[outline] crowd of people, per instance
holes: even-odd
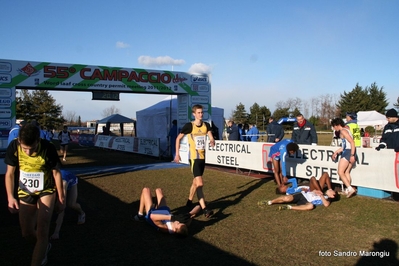
[[[238,124],[237,126],[233,120],[229,120],[227,124],[226,133],[228,133],[228,140],[233,141],[244,141],[257,142],[261,133],[259,131],[255,124]]]
[[[63,170],[59,154],[54,145],[46,137],[37,123],[23,121],[10,131],[9,143],[4,161],[7,166],[5,180],[9,212],[18,214],[23,237],[34,244],[31,265],[45,265],[47,261],[47,254],[51,247],[50,240],[60,239],[60,231],[66,206],[74,210],[78,216],[77,224],[85,223],[86,215],[77,200],[77,190],[78,178],[70,172]],[[170,137],[174,138],[174,163],[180,163],[180,142],[184,136],[188,137],[188,151],[192,181],[185,206],[186,211],[180,214],[173,214],[167,204],[161,188],[155,189],[156,202],[153,202],[150,188],[146,187],[142,189],[138,212],[131,217],[136,221],[145,221],[161,232],[180,235],[188,235],[188,228],[193,218],[201,213],[207,218],[211,218],[215,213],[207,204],[204,194],[205,146],[208,137],[210,146],[215,146],[215,140],[211,125],[203,120],[203,106],[195,105],[191,108],[194,120],[185,124],[180,131],[171,130]],[[285,162],[287,156],[295,154],[299,149],[299,145],[316,145],[318,140],[314,126],[301,115],[297,115],[291,139],[284,139],[284,133],[273,117],[269,117],[268,141],[274,143],[270,149],[269,157],[272,162],[277,193],[283,195],[271,200],[262,200],[257,203],[260,207],[282,204],[278,210],[311,210],[318,206],[329,207],[331,203],[340,197],[333,188],[328,174],[323,172],[320,178],[311,177],[308,185],[298,186],[297,178],[288,178]],[[331,119],[331,125],[343,144],[333,153],[333,159],[338,158],[338,174],[347,189],[342,192],[349,198],[357,194],[357,190],[351,184],[350,172],[356,161],[357,140],[361,133],[356,123],[356,113],[347,113],[347,124],[340,118]],[[384,127],[380,143],[376,150],[389,149],[399,152],[399,128],[398,113],[394,108],[386,112],[388,124]],[[228,126],[229,140],[258,141],[259,132],[254,124],[249,126],[247,131],[230,120]],[[62,160],[66,161],[67,147],[71,140],[68,128],[64,127],[57,137],[60,142]],[[57,214],[56,228],[51,236],[49,230],[54,210]],[[193,203],[196,194],[199,203]]]

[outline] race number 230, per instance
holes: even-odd
[[[20,180],[24,189],[29,191],[30,192],[34,192],[43,190],[44,180],[44,173],[38,172],[32,173],[21,171],[20,176]]]

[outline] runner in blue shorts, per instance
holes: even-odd
[[[61,170],[61,172],[63,183],[64,194],[66,198],[66,202],[68,207],[72,209],[78,213],[78,217],[77,224],[85,224],[85,213],[82,209],[80,204],[78,202],[77,204],[78,190],[77,186],[78,182],[78,177],[72,173],[66,170]],[[56,222],[56,226],[54,232],[51,237],[52,241],[53,240],[59,239],[59,234],[63,221],[65,212],[63,211],[58,214]]]
[[[140,204],[138,213],[132,218],[136,221],[145,221],[151,225],[159,231],[165,233],[174,234],[178,234],[186,236],[188,235],[188,226],[191,222],[191,220],[201,209],[199,205],[195,206],[191,212],[184,214],[179,215],[175,215],[171,214],[170,208],[166,205],[166,201],[161,188],[157,188],[155,191],[157,200],[155,206],[153,205],[151,191],[149,188],[145,187],[142,191],[140,199]]]

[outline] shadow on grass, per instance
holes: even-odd
[[[145,223],[138,223],[131,220],[130,216],[132,207],[138,209],[138,201],[128,204],[94,186],[83,179],[79,183],[79,200],[86,213],[86,223],[82,225],[76,225],[77,214],[67,209],[63,226],[60,233],[60,239],[52,242],[53,246],[48,256],[49,265],[185,265],[207,265],[216,263],[220,265],[255,265],[238,257],[228,253],[193,237],[182,238],[160,233]],[[5,207],[7,203],[6,198],[2,195],[2,220],[0,229],[1,241],[1,251],[2,265],[29,265],[32,250],[21,237],[20,228],[18,224],[17,215],[11,215]],[[51,224],[50,236],[54,228],[54,223]],[[4,184],[0,192],[5,195]]]
[[[363,250],[364,254],[359,254],[362,256],[356,264],[356,266],[381,265],[399,265],[399,261],[397,258],[398,245],[395,241],[385,238],[387,239],[381,239],[380,241],[373,244],[373,249],[369,251],[364,251]]]
[[[248,183],[236,188],[241,190],[236,192],[219,198],[212,201],[207,204],[210,208],[219,210],[209,219],[205,220],[200,220],[194,219],[191,224],[189,229],[190,235],[194,235],[202,231],[205,227],[213,225],[229,217],[232,213],[226,213],[226,209],[231,206],[239,204],[243,198],[244,198],[252,192],[260,187],[264,184],[271,181],[270,179],[255,179],[248,182]],[[184,213],[187,207],[183,206],[178,208],[173,209],[172,212],[180,213]],[[228,198],[235,198],[231,199]]]

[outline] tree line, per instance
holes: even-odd
[[[16,118],[30,122],[34,120],[38,122],[39,124],[48,128],[49,129],[61,129],[65,124],[69,126],[85,126],[81,120],[81,117],[73,111],[67,111],[63,113],[63,106],[56,103],[56,101],[47,90],[34,90],[30,91],[25,89],[20,90],[16,90]],[[101,114],[103,118],[120,112],[120,110],[114,106],[104,109]]]
[[[244,105],[240,102],[232,112],[229,118],[233,120],[237,123],[248,124],[254,124],[260,129],[264,129],[268,122],[268,118],[272,116],[277,120],[284,117],[293,117],[301,113],[319,129],[328,129],[330,119],[334,117],[344,117],[346,112],[353,112],[375,110],[384,114],[389,103],[387,99],[383,87],[378,87],[375,82],[369,86],[363,87],[358,84],[350,91],[341,93],[340,96],[329,94],[313,97],[309,101],[305,101],[299,98],[290,98],[276,103],[276,108],[273,113],[267,106],[261,106],[255,102],[247,112]],[[78,126],[82,126],[81,117],[72,111],[62,112],[63,106],[57,103],[47,90],[23,90],[17,90],[16,101],[16,118],[28,121],[36,120],[40,124],[52,129],[60,129],[64,124]],[[101,114],[103,118],[121,111],[114,106],[104,109]],[[399,96],[397,102],[393,104],[395,108],[399,109]]]
[[[349,92],[345,91],[338,96],[336,95],[327,94],[311,98],[310,101],[305,101],[299,98],[289,98],[284,101],[280,101],[276,103],[276,108],[273,113],[265,106],[261,106],[256,102],[249,108],[249,112],[247,112],[244,105],[240,102],[232,112],[229,118],[237,123],[246,124],[254,124],[260,129],[264,129],[268,122],[268,118],[272,116],[277,120],[284,117],[294,117],[299,114],[303,114],[305,118],[311,122],[319,129],[330,129],[329,120],[335,117],[345,118],[346,112],[354,112],[374,110],[384,114],[389,103],[386,97],[386,93],[383,87],[378,87],[375,82],[369,86],[363,87],[358,84]],[[399,96],[394,106],[399,109]]]

